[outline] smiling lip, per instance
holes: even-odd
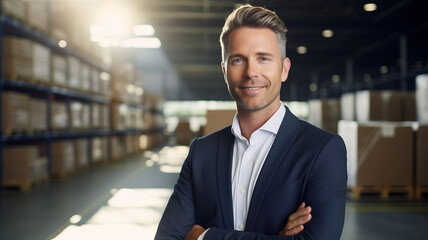
[[[248,90],[252,91],[261,89],[264,87],[240,87],[241,89]]]

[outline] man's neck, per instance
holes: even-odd
[[[254,132],[266,123],[275,113],[278,109],[281,103],[279,102],[273,105],[275,107],[260,109],[262,110],[251,111],[240,109],[238,106],[238,119],[241,131],[242,136],[246,138],[249,142],[252,134]]]

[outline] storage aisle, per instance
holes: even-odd
[[[187,147],[179,146],[167,147],[151,152],[147,152],[135,158],[89,170],[62,181],[55,181],[26,193],[2,192],[1,197],[1,231],[0,239],[38,240],[53,239],[57,240],[72,239],[101,239],[105,240],[114,239],[152,239],[163,210],[171,193],[182,163],[188,151]],[[428,234],[428,201],[404,200],[398,199],[394,201],[367,200],[355,201],[348,200],[347,206],[345,225],[342,237],[343,240],[370,239],[425,239]]]

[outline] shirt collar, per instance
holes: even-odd
[[[283,104],[280,104],[280,106],[273,116],[262,126],[259,129],[270,132],[276,135],[278,132],[281,124],[286,112],[286,109]],[[231,129],[232,133],[237,137],[243,139],[245,139],[242,135],[238,119],[238,113],[236,113],[234,118],[233,121]]]

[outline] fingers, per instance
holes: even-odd
[[[285,232],[288,232],[296,228],[300,228],[304,226],[302,225],[305,224],[309,222],[311,220],[312,216],[310,213],[308,213],[299,217],[292,221],[289,221],[286,226],[285,228]]]
[[[304,228],[304,224],[308,223],[311,219],[312,218],[311,211],[311,207],[305,207],[305,203],[304,202],[297,208],[296,212],[289,216],[287,223],[283,230],[280,233],[280,235],[295,235],[301,232]]]
[[[311,211],[311,206],[305,207],[305,202],[303,202],[298,208],[295,213],[294,213],[289,216],[288,222],[293,221],[305,215],[310,213]]]

